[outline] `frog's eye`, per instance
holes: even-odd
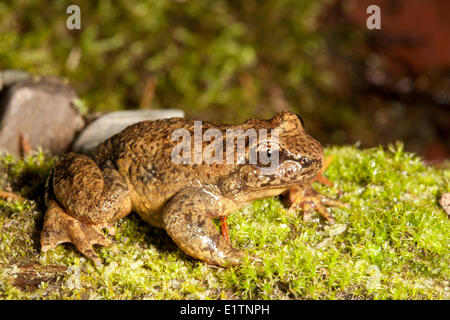
[[[301,116],[297,114],[296,115],[297,117],[300,121],[302,125],[303,128],[304,126],[304,122]]]
[[[277,159],[280,147],[279,146],[277,142],[270,140],[272,141],[265,141],[258,145],[257,152],[257,162],[259,166],[264,167],[269,166],[273,160],[274,162],[276,158]]]
[[[260,154],[264,154],[266,157],[270,158],[272,155],[273,151],[271,146],[267,144],[264,145],[259,147],[258,151]]]
[[[306,157],[301,157],[300,160],[300,164],[301,164],[303,168],[309,167],[311,165],[311,161]]]

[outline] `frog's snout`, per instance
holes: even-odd
[[[278,175],[284,180],[288,181],[307,180],[314,177],[320,170],[322,166],[322,160],[318,159],[310,159],[306,157],[301,157],[300,160],[287,160],[282,162],[278,169]]]
[[[321,170],[324,160],[324,153],[321,144],[306,133],[299,137],[295,137],[295,142],[291,141],[288,145],[291,147],[283,149],[280,155],[280,163],[278,173],[281,179],[288,181],[303,181],[311,179]]]

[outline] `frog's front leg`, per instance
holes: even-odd
[[[337,200],[325,196],[314,190],[311,184],[304,185],[298,185],[292,187],[285,192],[285,201],[288,208],[288,213],[293,214],[299,209],[303,209],[303,221],[310,221],[311,217],[312,211],[317,210],[321,215],[325,219],[331,224],[335,223],[334,219],[328,211],[326,206],[341,207],[346,207],[345,204]],[[313,180],[328,186],[333,186],[332,182],[321,175],[331,163],[333,158],[332,156],[328,156],[325,161],[321,169]]]
[[[193,257],[211,264],[225,267],[242,263],[244,256],[243,252],[232,247],[230,243],[226,241],[219,232],[212,218],[224,216],[238,207],[232,201],[211,190],[196,188],[186,188],[173,197],[166,206],[163,215],[164,226],[169,235],[174,241],[184,252]]]
[[[328,221],[328,223],[333,224],[335,223],[335,221],[331,214],[327,210],[326,206],[339,207],[343,207],[346,205],[341,202],[323,195],[313,189],[311,185],[306,185],[302,186],[295,186],[291,188],[287,191],[285,195],[288,208],[288,213],[292,214],[301,208],[303,211],[303,221],[311,221],[311,215],[313,211],[318,211],[322,217]]]

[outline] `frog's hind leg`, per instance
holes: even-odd
[[[70,153],[65,155],[57,162],[47,183],[45,200],[48,207],[44,220],[44,226],[41,236],[42,251],[44,252],[54,247],[60,243],[67,242],[73,243],[81,253],[99,263],[99,260],[93,249],[93,244],[99,244],[107,247],[110,243],[100,229],[110,226],[112,221],[125,216],[131,211],[131,202],[128,189],[125,181],[109,162],[100,169],[95,162],[86,156]]]
[[[65,212],[61,207],[56,200],[50,200],[50,204],[45,215],[43,232],[41,234],[41,248],[42,252],[46,252],[61,243],[69,242],[75,245],[78,250],[83,254],[94,261],[97,265],[101,262],[93,249],[93,244],[98,244],[106,247],[111,245],[111,241],[101,232],[101,225],[94,225],[83,223]]]
[[[197,259],[202,260],[210,264],[224,267],[241,264],[244,258],[243,251],[233,248],[230,243],[220,234],[212,218],[222,216],[229,211],[230,207],[223,203],[216,203],[217,197],[200,189],[190,188],[174,196],[167,204],[163,214],[164,227],[169,235],[180,248],[187,254]]]

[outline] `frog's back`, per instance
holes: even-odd
[[[194,133],[204,134],[209,129],[219,130],[222,134],[220,139],[215,137],[213,142],[207,139],[201,139],[201,150],[205,151],[213,143],[222,143],[222,147],[226,149],[226,137],[228,129],[270,128],[271,122],[264,120],[252,119],[243,124],[237,126],[207,122],[201,122],[201,128],[196,128],[194,120],[179,118],[173,118],[153,121],[146,121],[134,124],[109,139],[97,148],[94,159],[101,168],[103,163],[110,162],[114,163],[121,174],[127,181],[136,197],[144,201],[161,205],[178,191],[189,186],[217,186],[221,179],[228,176],[240,166],[234,163],[226,163],[223,158],[221,163],[214,162],[209,164],[202,160],[200,163],[195,163],[194,154],[195,148]],[[181,142],[185,142],[186,134],[190,140],[188,147],[192,161],[186,164],[177,163],[173,158],[174,152],[178,155],[185,152],[176,149]],[[181,134],[173,136],[176,130]]]
[[[186,125],[186,120],[182,118],[172,118],[153,121],[143,121],[129,126],[122,131],[116,134],[97,147],[94,156],[94,160],[99,164],[109,160],[114,162],[120,159],[124,159],[128,158],[133,159],[139,158],[144,155],[150,156],[159,154],[161,156],[161,151],[170,146],[166,145],[171,142],[170,138],[173,130]]]
[[[187,164],[176,164],[172,158],[172,152],[180,141],[172,138],[172,133],[178,129],[185,129],[193,138],[194,128],[194,121],[181,118],[173,118],[154,121],[146,121],[134,124],[104,142],[97,148],[93,158],[100,168],[106,163],[113,163],[117,169],[128,182],[134,209],[146,220],[153,225],[157,224],[150,221],[168,200],[181,189],[190,186],[215,185],[221,176],[225,175],[234,168],[225,165]],[[207,128],[213,124],[206,124]]]

